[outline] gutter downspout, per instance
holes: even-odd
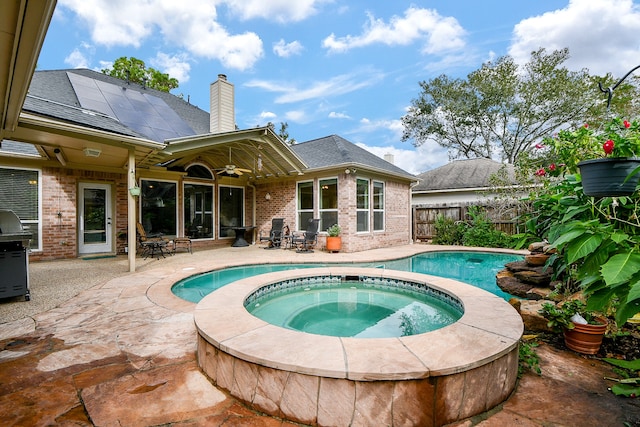
[[[409,205],[408,209],[410,213],[409,218],[409,229],[411,230],[410,241],[409,243],[411,244],[415,243],[414,235],[415,237],[414,222],[413,208],[412,199],[412,193],[413,195],[412,189],[420,183],[420,179],[410,184],[410,190]]]

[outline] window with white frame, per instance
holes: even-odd
[[[40,193],[41,171],[33,169],[22,169],[4,168],[0,167],[0,201],[2,208],[12,210],[19,218],[24,231],[32,232],[32,239],[30,243],[31,250],[40,250],[40,238],[41,212]]]
[[[369,180],[358,178],[356,182],[356,191],[357,197],[356,201],[357,219],[357,232],[365,232],[369,231],[369,218],[370,214],[369,195]]]
[[[314,214],[314,200],[313,181],[303,181],[297,183],[297,226],[298,230],[304,229],[308,223],[309,219],[312,219]]]
[[[323,179],[319,180],[319,216],[321,220],[320,223],[319,230],[325,231],[334,224],[338,224],[338,191],[337,178],[333,178],[329,179]]]
[[[373,184],[373,231],[382,231],[385,229],[384,218],[385,214],[384,208],[385,204],[384,197],[384,182],[374,181]]]

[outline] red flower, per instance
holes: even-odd
[[[628,121],[626,119],[623,123],[623,124],[625,128],[629,128],[631,125],[632,124]]]
[[[556,169],[556,165],[554,164],[550,164],[549,166],[549,170],[551,171],[555,171]]]
[[[588,128],[589,127],[588,123],[585,123],[584,126],[584,128]]]
[[[544,144],[541,144],[539,143],[535,145],[536,150],[537,149],[541,149],[544,148]]]
[[[543,176],[547,173],[546,172],[544,168],[542,168],[535,172],[536,177],[537,176]]]
[[[611,154],[613,152],[614,146],[615,145],[613,140],[609,139],[603,145],[603,149],[607,155]]]

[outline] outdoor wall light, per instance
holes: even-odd
[[[267,201],[271,199],[271,196],[269,192],[268,192],[265,194],[265,198]]]

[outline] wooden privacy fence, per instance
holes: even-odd
[[[468,212],[470,206],[477,206],[479,205],[470,203],[453,206],[437,205],[431,205],[427,206],[419,205],[413,206],[412,211],[413,224],[412,231],[413,240],[431,240],[436,234],[435,225],[437,217],[441,215],[454,221],[466,221],[469,219]],[[489,206],[480,206],[485,212],[494,225],[496,229],[504,232],[508,234],[515,234],[519,232],[519,225],[516,219],[518,215],[517,208],[514,206],[507,209],[499,209]]]

